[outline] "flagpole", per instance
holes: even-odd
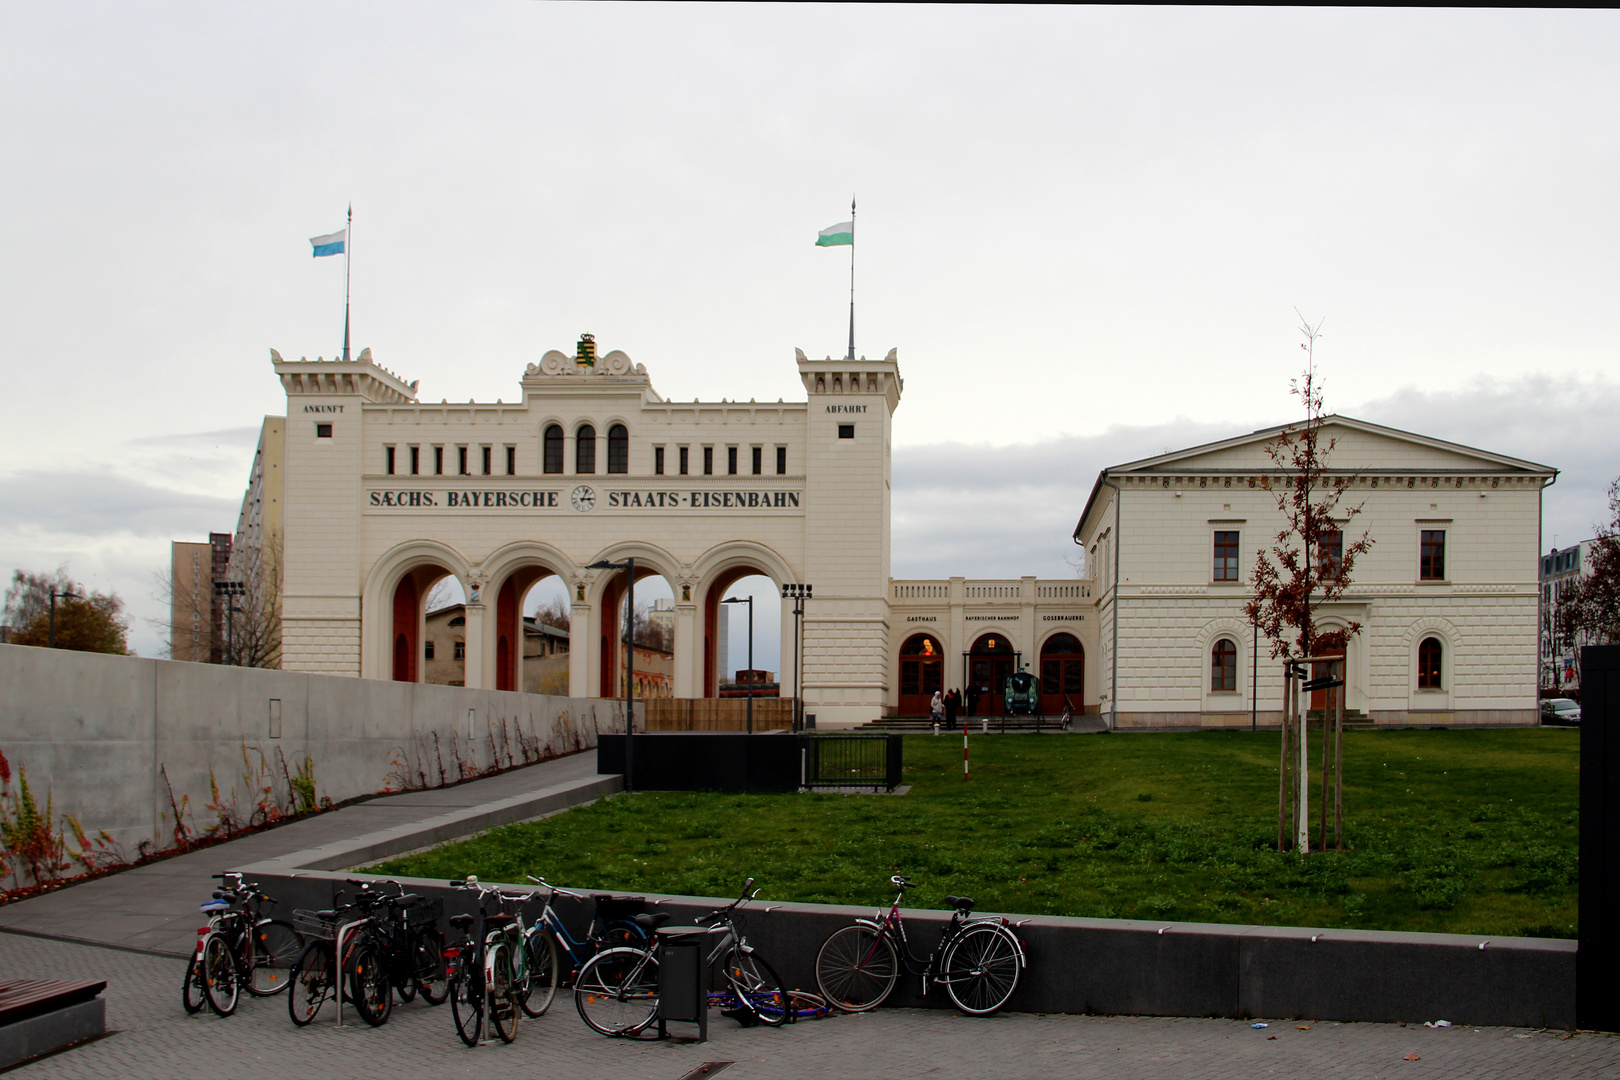
[[[348,208],[346,227],[344,241],[345,267],[345,304],[344,333],[342,359],[346,362],[350,360],[350,321],[349,274],[352,243],[352,202]]]
[[[851,219],[851,273],[850,316],[848,358],[852,362],[855,358],[854,318],[855,312],[855,265],[854,256],[855,250],[854,239],[856,208],[855,198],[852,194]]]

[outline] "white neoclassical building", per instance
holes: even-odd
[[[1322,609],[1325,628],[1362,624],[1348,651],[1347,707],[1380,724],[1503,724],[1536,722],[1541,496],[1557,473],[1550,467],[1340,416],[1326,417],[1324,437],[1338,440],[1329,460],[1337,475],[1354,477],[1344,502],[1365,507],[1347,528],[1353,540],[1365,529],[1376,544],[1355,566],[1352,586],[1341,600]],[[1093,571],[1098,639],[1097,701],[1116,728],[1220,726],[1277,723],[1281,705],[1281,670],[1242,612],[1257,551],[1272,544],[1283,523],[1274,493],[1261,487],[1262,478],[1285,480],[1264,450],[1284,428],[1279,427],[1107,468],[1100,473],[1074,533]]]
[[[791,606],[782,614],[782,694],[801,694],[823,728],[924,711],[933,690],[981,680],[983,713],[999,707],[989,689],[1018,666],[1045,665],[1056,712],[1064,695],[1095,712],[1095,616],[1089,583],[1067,580],[895,582],[890,579],[891,418],[904,388],[894,350],[881,360],[797,360],[805,401],[670,401],[655,391],[644,367],[617,350],[599,357],[588,334],[572,356],[553,350],[526,368],[514,402],[431,403],[364,351],[353,361],[271,359],[285,391],[283,667],[414,682],[424,679],[425,601],[435,582],[452,574],[464,587],[465,685],[501,689],[522,687],[522,605],[527,589],[550,574],[562,578],[572,600],[569,682],[572,695],[614,697],[620,684],[623,573],[589,569],[591,563],[634,559],[638,575],[661,574],[674,592],[674,696],[711,698],[718,692],[720,601],[729,585],[747,574],[814,586],[803,626],[804,673],[796,670]]]

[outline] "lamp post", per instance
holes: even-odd
[[[71,586],[58,592],[53,586],[49,591],[49,601],[48,648],[55,648],[55,628],[56,602],[59,597],[64,600],[79,599],[78,595],[73,592]]]
[[[802,617],[805,611],[804,602],[813,597],[813,586],[809,584],[795,583],[785,583],[782,587],[782,598],[794,600],[795,634],[796,655],[795,660],[796,686],[795,731],[804,731],[803,705],[804,701],[804,680],[802,664]]]
[[[748,687],[747,710],[747,732],[750,736],[753,732],[753,707],[755,676],[752,653],[753,637],[753,597],[733,597],[722,600],[722,604],[748,604]]]
[[[245,594],[245,584],[239,581],[217,580],[212,584],[216,595],[225,597],[227,616],[227,642],[226,663],[234,665],[236,661],[234,650],[234,614],[237,610],[234,599]]]
[[[626,793],[633,793],[633,698],[634,646],[633,635],[634,613],[634,557],[629,557],[619,563],[603,560],[589,564],[588,569],[601,570],[625,570],[627,582],[625,640],[626,644],[625,699],[626,719],[625,774],[624,782]]]

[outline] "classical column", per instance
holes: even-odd
[[[687,698],[702,696],[702,680],[703,651],[698,629],[698,611],[696,603],[676,603],[674,619],[674,697]]]
[[[569,677],[568,695],[572,697],[587,697],[596,696],[590,677],[592,673],[591,666],[592,619],[593,605],[575,599],[570,610]]]
[[[492,651],[486,647],[485,606],[481,600],[477,602],[469,600],[464,607],[465,624],[464,629],[465,650],[464,665],[464,685],[468,688],[482,688],[494,681],[486,678],[485,661]]]

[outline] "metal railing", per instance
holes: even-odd
[[[801,736],[801,786],[812,790],[823,789],[864,788],[893,790],[900,784],[902,765],[902,741],[899,735],[878,735],[830,734]]]

